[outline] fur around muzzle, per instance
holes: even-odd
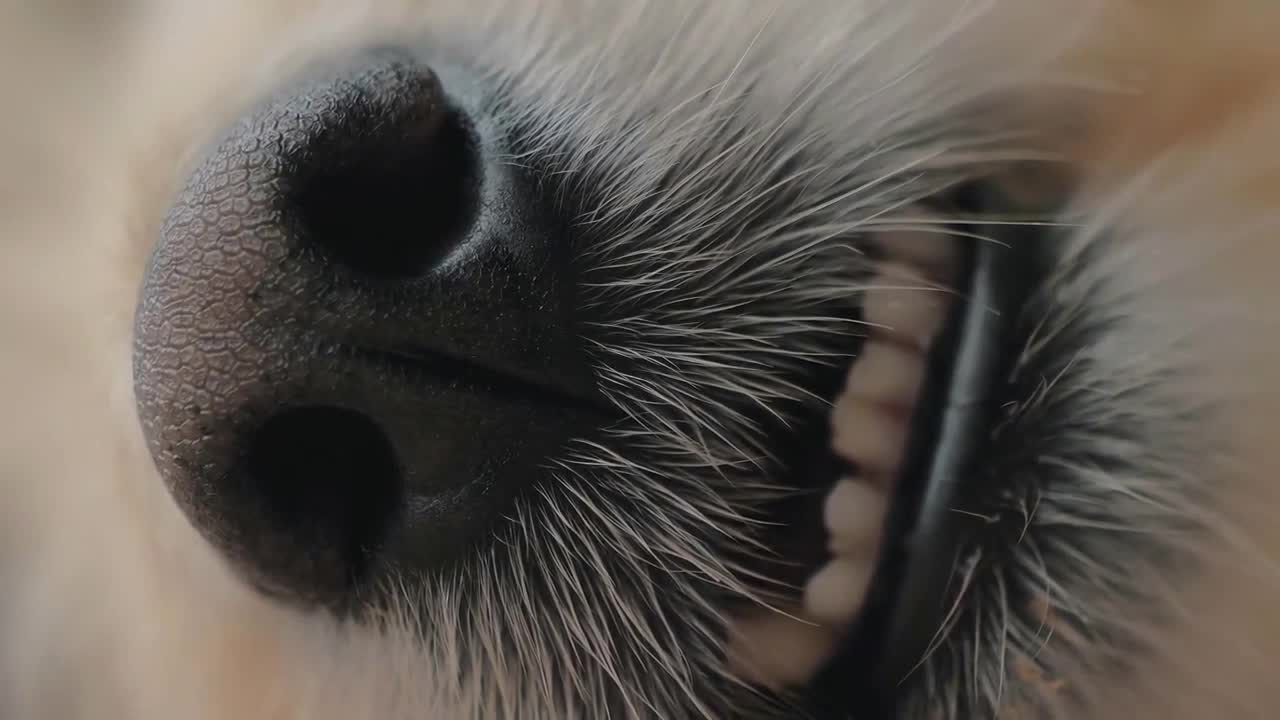
[[[1275,161],[1267,151],[1280,118],[1269,6],[1246,3],[1212,12],[1139,3],[988,2],[943,8],[933,3],[821,2],[801,12],[765,5],[551,2],[137,3],[109,12],[69,3],[17,5],[0,12],[0,91],[10,100],[0,123],[1,389],[6,400],[0,441],[0,716],[7,718],[320,718],[803,717],[822,709],[810,687],[774,691],[746,683],[725,662],[734,607],[775,602],[788,590],[771,569],[774,510],[812,472],[795,470],[829,445],[831,403],[863,340],[849,331],[882,287],[866,248],[877,233],[925,227],[915,209],[973,184],[1026,192],[1023,176],[1068,178],[1034,214],[945,215],[949,231],[1003,223],[1031,229],[1044,272],[1013,320],[1020,343],[1002,383],[973,488],[953,510],[976,522],[957,544],[936,635],[887,708],[901,717],[1266,717],[1279,700],[1267,670],[1280,653],[1274,630],[1275,390]],[[507,480],[518,487],[448,559],[378,576],[379,601],[348,617],[260,588],[225,551],[259,552],[204,525],[190,498],[171,496],[139,415],[132,370],[137,310],[149,262],[184,186],[238,123],[337,58],[385,46],[406,48],[415,60],[474,80],[462,103],[499,150],[490,160],[550,213],[546,230],[573,269],[574,352],[511,363],[526,378],[577,363],[611,422],[555,435]],[[450,325],[468,358],[501,356],[479,321]],[[868,716],[837,689],[876,669],[871,653],[836,675],[837,718]],[[315,313],[345,288],[317,274]],[[157,304],[156,336],[178,327]],[[289,565],[283,585],[317,578]]]

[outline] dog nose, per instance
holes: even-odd
[[[141,424],[161,478],[196,527],[256,586],[282,597],[344,609],[373,596],[391,579],[440,568],[465,556],[463,549],[491,541],[510,505],[550,476],[543,469],[565,443],[608,423],[580,337],[573,250],[550,201],[543,202],[536,183],[499,158],[512,155],[494,121],[475,108],[488,107],[484,83],[462,71],[436,72],[408,52],[379,50],[313,72],[239,121],[199,164],[166,217],[147,269],[135,326],[134,379]]]

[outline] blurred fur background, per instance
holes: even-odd
[[[326,2],[322,0],[252,0],[94,3],[86,0],[7,1],[0,5],[0,525],[0,717],[16,719],[462,717],[487,715],[479,693],[434,694],[421,658],[404,638],[376,637],[270,604],[237,583],[159,488],[137,427],[129,375],[129,338],[138,283],[153,228],[200,144],[291,69],[325,49],[356,46],[479,10],[467,2]],[[1023,677],[1008,667],[1007,681],[1047,692],[1062,683],[1084,698],[1083,718],[1270,718],[1280,711],[1280,533],[1280,440],[1280,339],[1275,330],[1280,308],[1280,42],[1280,6],[1263,0],[1232,0],[1214,5],[1176,0],[982,2],[982,18],[953,52],[963,71],[1025,63],[1024,111],[1049,127],[1068,114],[1074,122],[1055,145],[1082,185],[1075,205],[1094,227],[1104,227],[1140,270],[1131,274],[1135,307],[1164,306],[1193,333],[1198,386],[1185,391],[1221,409],[1202,431],[1218,458],[1194,472],[1213,504],[1180,510],[1212,528],[1187,551],[1200,562],[1177,577],[1135,577],[1160,603],[1098,608],[1148,641],[1133,673],[1116,674],[1075,647],[1056,678]],[[574,3],[552,1],[539,11],[571,17]],[[729,8],[733,23],[762,10]],[[823,5],[788,10],[821,16]],[[908,0],[927,14],[929,0]]]

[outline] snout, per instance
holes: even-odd
[[[147,271],[137,315],[133,371],[142,426],[160,474],[192,522],[257,586],[283,597],[335,607],[349,607],[392,578],[440,569],[489,539],[520,496],[545,481],[547,460],[568,442],[604,426],[606,418],[581,340],[574,252],[552,203],[539,196],[537,181],[501,159],[511,155],[498,123],[484,112],[490,98],[480,76],[455,67],[432,67],[409,51],[378,51],[312,73],[241,120],[198,166],[167,216]]]

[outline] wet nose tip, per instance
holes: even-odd
[[[136,324],[134,372],[140,416],[162,476],[178,498],[231,554],[250,557],[270,583],[320,597],[341,594],[363,572],[394,521],[403,497],[404,466],[391,436],[404,440],[412,413],[377,387],[395,384],[344,357],[323,340],[375,327],[378,301],[361,284],[398,285],[423,276],[462,243],[475,216],[479,165],[464,115],[452,106],[435,71],[409,58],[371,54],[336,73],[303,81],[238,124],[198,166],[166,218],[150,264]],[[336,292],[346,299],[317,310],[317,298]]]
[[[410,278],[428,271],[461,242],[475,216],[479,169],[465,116],[451,105],[435,71],[408,58],[372,56],[334,76],[302,81],[290,94],[240,123],[200,166],[171,211],[162,231],[162,244],[199,253],[253,250],[270,239],[279,247],[261,248],[264,255],[302,253],[360,274],[383,279]]]
[[[583,334],[576,246],[559,198],[553,199],[543,176],[507,161],[522,150],[493,78],[439,54],[438,75],[417,59],[433,49],[414,46],[328,62],[245,116],[198,163],[165,220],[145,274],[136,314],[133,355],[135,396],[143,433],[162,480],[188,519],[250,583],[278,597],[339,607],[385,590],[388,578],[424,575],[465,557],[466,549],[489,541],[523,493],[549,477],[549,461],[575,438],[592,436],[613,421],[612,409],[601,400]]]
[[[272,159],[282,169],[280,193],[286,230],[324,252],[329,259],[364,274],[387,278],[416,276],[435,266],[462,238],[475,214],[477,167],[463,116],[449,105],[437,74],[425,66],[407,63],[380,64],[354,82],[344,78],[300,97],[301,107],[277,114],[259,134],[261,138],[277,137],[274,143],[257,145],[269,152],[282,152],[283,157]]]

